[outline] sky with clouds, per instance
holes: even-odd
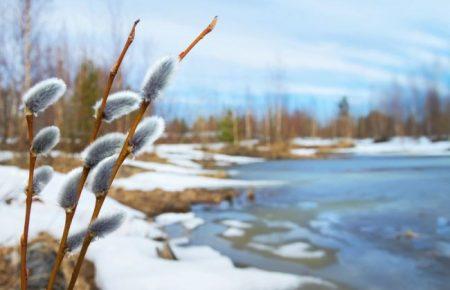
[[[147,1],[143,0],[107,1],[72,0],[54,2],[45,21],[46,28],[59,33],[63,30],[74,46],[82,46],[92,55],[105,61],[110,61],[108,48],[112,47],[113,39],[124,39],[134,19],[141,19],[128,61],[131,86],[138,88],[141,76],[148,65],[160,56],[179,53],[190,41],[216,14],[220,18],[215,31],[197,46],[183,63],[164,102],[182,104],[199,112],[208,113],[228,105],[241,106],[249,102],[247,95],[252,96],[252,103],[262,104],[264,97],[272,91],[282,91],[289,96],[289,106],[294,107],[313,107],[324,115],[331,114],[335,104],[342,95],[347,95],[352,105],[362,111],[377,102],[378,92],[393,82],[408,83],[412,79],[419,85],[426,85],[426,79],[421,70],[434,64],[449,68],[450,0],[417,1],[411,0],[376,0],[371,1],[345,0],[282,0],[278,1],[260,0],[233,0],[223,1],[205,0]],[[111,30],[119,32],[113,38]]]

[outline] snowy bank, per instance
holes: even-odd
[[[450,141],[431,142],[428,138],[422,137],[417,139],[408,137],[396,137],[386,142],[375,143],[372,139],[354,140],[355,146],[351,148],[337,149],[337,153],[348,153],[358,155],[414,155],[429,156],[450,155]]]
[[[280,182],[276,181],[250,181],[231,179],[224,179],[201,176],[153,172],[142,172],[144,173],[139,173],[126,178],[119,178],[114,181],[113,186],[119,187],[128,190],[135,190],[150,191],[159,188],[168,191],[178,191],[190,188],[201,188],[210,189],[244,187],[271,186],[280,185]]]
[[[157,217],[155,223],[149,223],[143,213],[123,205],[110,198],[106,198],[103,213],[120,210],[126,213],[125,223],[120,229],[104,239],[97,241],[91,245],[87,257],[96,265],[96,284],[103,290],[130,289],[220,289],[226,290],[265,289],[298,289],[301,285],[312,284],[328,285],[328,283],[318,278],[270,272],[253,268],[240,269],[234,266],[231,260],[211,248],[203,246],[191,246],[181,247],[172,245],[179,261],[162,260],[156,256],[156,247],[161,247],[161,243],[152,239],[167,236],[163,231],[164,226],[176,222],[183,223],[185,227],[193,229],[203,222],[192,214],[173,214]],[[18,245],[24,216],[23,188],[27,172],[11,166],[0,166],[0,174],[2,181],[0,189],[0,197],[15,197],[10,203],[0,202],[0,245]],[[34,202],[30,230],[30,239],[36,237],[39,232],[46,231],[56,238],[60,237],[64,221],[64,211],[56,205],[57,196],[64,179],[64,174],[55,173],[54,178],[41,194],[42,202]],[[88,224],[94,201],[94,195],[85,190],[80,200],[76,216],[73,223],[72,232],[76,231]]]
[[[338,153],[361,155],[410,155],[431,156],[450,155],[450,141],[445,141],[433,142],[429,139],[425,137],[416,138],[408,137],[395,137],[385,142],[376,142],[372,139],[347,139],[333,138],[329,139],[311,138],[295,138],[292,140],[292,144],[305,148],[296,148],[291,150],[291,153],[301,156],[311,156],[315,154],[318,149],[326,147],[331,151]],[[353,147],[343,148],[339,148],[339,144],[345,141],[346,144],[353,144]]]

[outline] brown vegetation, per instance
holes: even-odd
[[[52,166],[54,170],[62,173],[66,173],[74,168],[82,165],[82,161],[78,158],[69,154],[63,154],[53,157],[50,155],[42,157],[37,160],[36,167],[43,165],[48,165]],[[1,165],[7,165],[16,166],[23,169],[28,169],[28,162],[25,153],[15,152],[12,159],[5,160],[0,162]]]
[[[33,272],[33,268],[38,267],[47,270],[51,269],[58,245],[57,241],[49,235],[45,233],[41,233],[29,243],[29,265],[30,269],[29,282],[29,289],[41,289],[45,288],[50,272],[46,271],[41,272],[38,268]],[[18,289],[19,285],[19,263],[17,247],[0,247],[0,290]],[[76,290],[95,290],[99,289],[95,283],[95,266],[88,260],[81,273]],[[74,257],[71,257],[62,263],[59,279],[56,281],[54,289],[65,289],[67,279],[69,278],[74,266]]]
[[[198,189],[188,189],[181,191],[168,192],[160,189],[156,189],[151,191],[127,190],[112,187],[109,194],[113,198],[122,203],[143,212],[149,217],[153,217],[159,214],[169,212],[187,212],[191,210],[191,206],[195,204],[205,203],[206,204],[217,204],[223,201],[231,201],[238,195],[238,191],[231,189],[220,189],[216,190]]]

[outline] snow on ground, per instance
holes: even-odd
[[[6,161],[12,159],[14,154],[13,152],[9,151],[0,151],[0,162],[2,161]]]
[[[129,177],[125,178],[116,179],[113,184],[114,186],[123,188],[127,190],[137,190],[150,191],[158,188],[170,191],[178,191],[190,188],[199,188],[216,189],[220,188],[243,187],[271,186],[281,184],[277,181],[249,181],[233,179],[224,179],[201,176],[176,174],[155,172],[145,172],[141,173],[138,173]]]
[[[183,225],[186,229],[191,230],[192,230],[201,225],[204,224],[204,220],[200,218],[195,216],[194,213],[190,212],[188,213],[165,213],[160,215],[155,218],[155,220],[158,224],[162,226],[166,226],[179,223]]]
[[[316,155],[317,151],[316,149],[308,148],[299,148],[295,149],[291,149],[291,154],[292,154],[300,156],[312,156]]]
[[[167,173],[186,174],[192,175],[203,174],[214,174],[218,171],[214,170],[211,170],[199,168],[193,168],[188,166],[184,166],[152,162],[135,160],[131,160],[127,159],[124,163],[126,165],[146,170],[150,170],[155,171]]]
[[[94,243],[86,256],[96,264],[96,281],[100,288],[109,290],[136,289],[185,289],[208,290],[212,289],[221,290],[235,290],[252,289],[256,290],[295,289],[299,286],[311,283],[327,285],[325,281],[317,278],[297,276],[289,274],[277,273],[271,273],[254,268],[238,269],[234,267],[231,260],[209,247],[202,246],[190,247],[176,247],[172,248],[180,261],[170,261],[156,258],[155,249],[160,243],[139,237],[116,236]]]
[[[270,253],[277,256],[292,259],[317,259],[325,257],[325,252],[321,250],[312,250],[310,244],[303,242],[297,242],[280,246],[278,247],[268,245],[254,242],[248,244],[249,247],[259,251],[266,252]]]
[[[229,227],[232,227],[244,229],[251,228],[252,226],[251,224],[237,220],[225,220],[221,221],[221,223]]]
[[[236,237],[243,236],[245,233],[245,229],[248,229],[252,227],[252,225],[248,223],[237,220],[224,220],[220,222],[222,224],[226,226],[227,226],[227,228],[222,234],[222,236],[229,237]]]
[[[431,142],[428,138],[423,137],[416,139],[408,137],[396,137],[386,142],[374,143],[372,139],[355,140],[355,147],[336,150],[340,153],[349,153],[359,155],[429,155],[427,156],[436,155],[450,155],[450,141]]]
[[[277,248],[274,252],[276,255],[287,258],[308,259],[317,258],[321,258],[325,256],[325,252],[321,250],[311,250],[311,246],[309,244],[302,242],[297,242],[285,245],[284,245]]]
[[[229,227],[231,228],[227,228],[222,234],[222,236],[227,237],[239,237],[244,235],[245,233],[245,231],[239,228]]]
[[[335,153],[342,153],[360,155],[418,155],[425,156],[450,155],[450,141],[431,142],[428,138],[424,137],[417,138],[405,137],[396,137],[386,142],[375,143],[373,139],[346,139],[354,144],[354,146],[350,148],[345,148],[335,149]],[[310,147],[315,147],[334,146],[340,143],[341,139],[295,138],[292,143],[299,146]],[[316,149],[310,148],[298,148],[291,151],[294,154],[301,156],[310,156],[316,153]]]
[[[299,286],[311,283],[315,284],[330,285],[325,281],[313,277],[271,272],[253,268],[236,268],[230,259],[209,247],[203,246],[176,246],[180,243],[172,243],[178,261],[164,260],[156,257],[156,247],[162,247],[161,243],[151,239],[166,236],[163,230],[163,226],[176,222],[187,223],[189,227],[198,226],[202,221],[192,213],[180,214],[165,214],[157,217],[153,224],[146,221],[144,213],[127,207],[112,199],[107,198],[102,213],[121,211],[126,214],[125,223],[120,229],[104,239],[93,242],[86,256],[96,265],[96,282],[101,289],[109,290],[124,289],[192,289],[202,290],[217,289],[229,290],[262,289],[298,289]],[[55,173],[54,177],[41,194],[42,202],[33,202],[30,230],[30,240],[43,230],[59,239],[64,223],[64,212],[56,203],[59,191],[64,179],[64,174]],[[17,245],[20,239],[25,207],[22,196],[9,203],[0,202],[0,245]],[[0,196],[11,196],[16,197],[23,192],[23,181],[28,172],[11,166],[0,166],[1,185]],[[88,224],[95,198],[92,193],[85,191],[82,195],[73,224],[72,231],[77,231]],[[186,243],[185,239],[181,244]]]
[[[292,139],[292,143],[299,146],[310,147],[316,147],[333,146],[339,143],[339,139],[318,138],[306,137],[307,138],[300,137]]]
[[[191,161],[208,160],[213,160],[223,165],[241,164],[245,164],[263,161],[263,158],[258,158],[242,156],[235,156],[213,153],[205,152],[201,150],[201,144],[162,144],[160,145],[150,146],[145,149],[147,152],[151,152],[155,151],[159,157],[165,158],[171,163],[181,165],[180,160],[185,164],[190,164],[191,166],[195,166]],[[185,163],[187,159],[190,162]]]

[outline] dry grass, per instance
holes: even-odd
[[[226,200],[231,200],[239,193],[235,190],[231,189],[212,190],[200,189],[187,189],[182,191],[168,192],[160,189],[156,189],[152,191],[125,190],[120,188],[111,188],[109,196],[126,205],[144,212],[147,216],[152,217],[165,212],[188,212],[193,204],[203,203],[216,204]]]
[[[145,152],[147,153],[140,154],[138,159],[144,161],[161,163],[166,164],[168,163],[167,159],[160,157],[155,153],[151,153]]]
[[[258,157],[272,160],[285,159],[300,159],[301,157],[291,153],[292,146],[287,143],[281,142],[268,145],[259,144],[252,146],[231,145],[227,145],[218,150],[209,150],[207,152],[224,154],[228,155],[241,156]]]
[[[78,158],[76,158],[68,154],[62,154],[62,155],[54,157],[49,156],[45,156],[41,157],[37,160],[36,168],[42,165],[48,165],[52,166],[54,170],[62,173],[66,173],[74,168],[82,165],[82,161]],[[13,158],[11,159],[0,162],[3,165],[7,165],[16,166],[23,169],[28,169],[28,158],[27,153],[14,153]]]

